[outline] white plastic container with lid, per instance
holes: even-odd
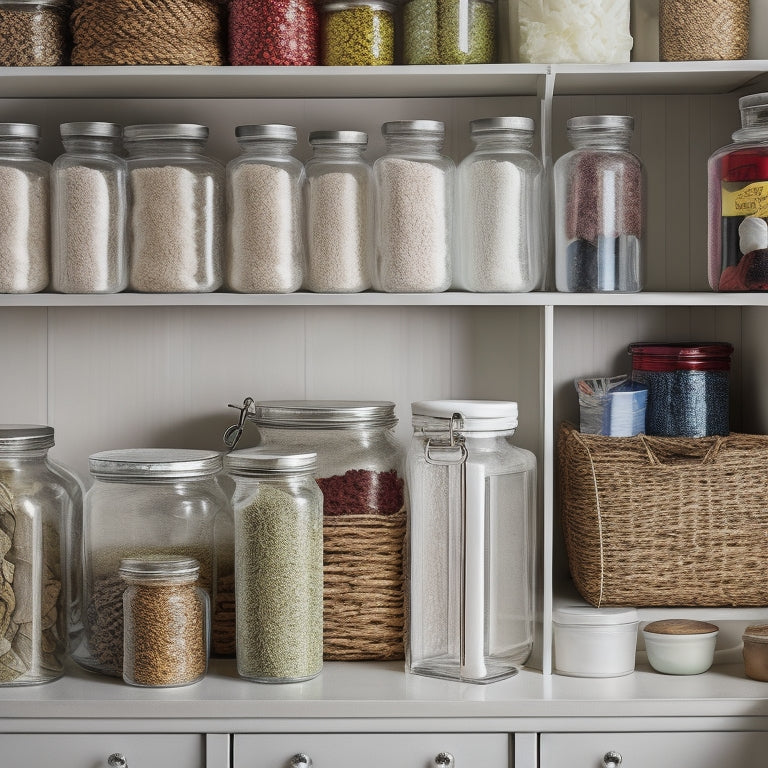
[[[635,608],[614,607],[598,608],[582,605],[564,605],[554,611],[553,620],[555,671],[559,674],[578,677],[615,677],[627,675],[634,671],[637,640],[638,615]]]

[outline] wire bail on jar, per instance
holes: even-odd
[[[254,399],[250,397],[246,397],[243,402],[242,406],[228,403],[228,407],[239,410],[239,417],[237,423],[228,427],[224,433],[223,438],[225,444],[230,451],[234,450],[242,435],[248,415],[253,412],[252,407],[254,403]]]
[[[460,465],[466,462],[468,454],[465,444],[465,438],[459,431],[465,425],[462,413],[454,412],[451,417],[448,427],[448,439],[428,438],[425,444],[425,459],[428,464],[437,465]],[[435,449],[440,453],[449,454],[454,451],[458,450],[458,458],[452,458],[448,456],[439,458],[431,453],[431,449]]]

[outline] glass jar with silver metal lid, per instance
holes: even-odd
[[[130,202],[129,234],[130,260],[129,286],[134,291],[164,293],[193,293],[214,291],[222,285],[221,265],[224,235],[224,168],[218,161],[204,154],[208,133],[207,126],[192,124],[146,124],[125,126],[124,141],[128,156],[128,178]]]
[[[18,294],[39,292],[47,287],[50,275],[49,198],[50,165],[36,156],[41,133],[38,125],[25,123],[0,123],[0,208],[3,212],[0,222],[0,293]]]
[[[373,189],[371,168],[362,155],[367,146],[367,133],[357,131],[316,131],[309,134],[309,142],[313,149],[313,156],[306,162],[304,194],[307,225],[307,269],[305,285],[310,291],[328,293],[349,293],[367,290],[372,286],[373,250]]]
[[[327,66],[367,66],[390,65],[395,63],[395,25],[394,18],[396,6],[383,0],[337,0],[332,2],[327,2],[321,6],[320,27],[320,63]]]
[[[302,189],[304,174],[303,164],[291,154],[297,140],[296,128],[286,125],[240,125],[234,131],[242,153],[228,163],[226,171],[228,230],[226,265],[226,284],[230,290],[242,293],[289,293],[300,289],[304,274],[304,247]]]
[[[235,522],[235,582],[238,672],[242,677],[259,682],[283,683],[307,680],[321,673],[323,658],[323,531],[322,494],[313,478],[317,454],[247,449],[229,453],[225,459],[225,468],[235,484],[233,503]]]
[[[62,293],[112,293],[125,290],[128,280],[126,233],[127,211],[126,186],[126,163],[121,154],[122,127],[116,124],[99,122],[62,123],[60,130],[65,152],[56,159],[51,169],[51,288]]]
[[[0,67],[47,66],[60,66],[68,63],[68,28],[70,3],[66,0],[0,0]]]
[[[544,246],[543,242],[542,191],[543,165],[531,151],[535,124],[532,119],[525,117],[498,117],[470,121],[470,129],[475,148],[460,164],[457,173],[459,240],[460,245],[457,249],[456,287],[479,292],[527,292],[537,287],[542,276]]]
[[[65,539],[70,526],[77,523],[76,499],[70,486],[70,478],[61,473],[47,455],[54,442],[54,429],[39,425],[0,425],[0,685],[18,686],[49,682],[62,676],[68,641],[67,606],[71,581],[67,574],[68,553],[74,540]]]
[[[89,468],[94,482],[85,497],[83,517],[83,604],[85,630],[83,643],[73,654],[76,661],[87,669],[117,676],[123,673],[123,639],[122,598],[125,585],[119,575],[120,561],[125,558],[194,557],[200,564],[200,586],[212,597],[216,595],[217,563],[215,524],[218,516],[229,509],[229,502],[219,483],[223,457],[218,452],[174,449],[126,449],[101,452],[89,457]]]

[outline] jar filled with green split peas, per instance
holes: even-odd
[[[390,65],[394,63],[395,26],[394,21],[394,5],[376,0],[345,0],[341,2],[331,2],[322,6],[321,21],[321,64],[328,66],[355,66]]]
[[[407,0],[403,7],[403,63],[416,65],[427,64],[463,64],[494,63],[496,59],[496,18],[497,10],[495,0]]]

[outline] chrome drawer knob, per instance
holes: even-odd
[[[307,755],[303,753],[298,753],[291,758],[290,763],[290,768],[310,768],[313,764],[311,758]]]
[[[441,752],[435,757],[434,762],[434,766],[444,766],[448,768],[452,768],[455,763],[453,755],[449,753],[445,752]]]
[[[107,761],[107,765],[111,768],[128,768],[128,764],[127,760],[123,754],[117,753],[113,753],[108,757]]]
[[[603,756],[603,764],[604,768],[618,768],[621,764],[623,760],[622,755],[615,751],[611,750]]]

